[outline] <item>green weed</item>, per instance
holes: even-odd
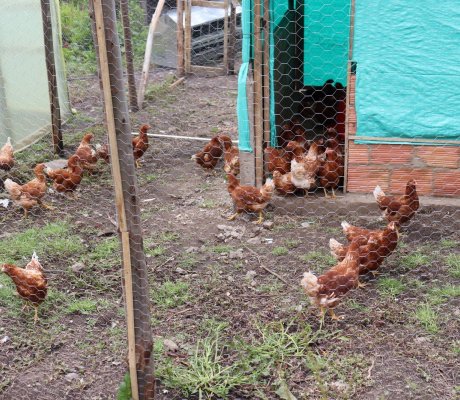
[[[293,249],[298,247],[302,242],[301,240],[293,239],[285,239],[284,242],[285,246],[289,249]]]
[[[406,288],[405,284],[399,280],[394,278],[383,278],[378,281],[378,288],[379,292],[385,296],[390,297],[395,297],[404,292]]]
[[[440,243],[441,247],[445,249],[452,249],[460,246],[460,243],[457,241],[448,239],[444,239],[440,241]]]
[[[446,261],[448,268],[449,266],[449,271],[451,275],[455,278],[460,278],[460,254],[451,254],[447,256]]]
[[[88,298],[84,298],[82,299],[75,299],[68,304],[65,311],[68,314],[77,314],[88,315],[93,313],[102,308],[105,308],[107,305],[107,303],[103,301],[100,301]]]
[[[176,282],[166,281],[161,285],[151,288],[151,296],[154,303],[159,307],[165,309],[174,308],[186,303],[190,299],[189,288],[189,284],[185,282]]]
[[[332,255],[323,251],[312,251],[298,258],[302,261],[311,264],[317,267],[323,269],[334,265],[338,262]]]
[[[288,248],[281,246],[277,246],[279,247],[276,247],[272,250],[272,254],[276,256],[280,256],[287,255],[289,252]]]
[[[212,247],[211,247],[210,251],[217,254],[224,254],[228,253],[232,250],[232,246],[226,245],[217,245]]]
[[[419,322],[425,329],[428,332],[432,334],[436,334],[439,330],[437,313],[430,304],[426,303],[421,305],[417,308],[415,312],[415,316]]]
[[[439,305],[447,302],[450,298],[460,297],[460,286],[450,284],[445,286],[432,288],[428,293],[428,300],[429,304],[435,305]]]
[[[415,252],[402,257],[400,262],[404,267],[408,269],[412,269],[420,267],[428,264],[431,262],[431,258],[427,255],[420,252],[421,251],[417,251]]]

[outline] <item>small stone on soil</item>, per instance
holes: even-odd
[[[167,350],[170,351],[174,352],[179,350],[179,346],[176,343],[169,339],[165,339],[163,342],[164,345]]]
[[[65,375],[65,380],[67,380],[69,382],[76,380],[80,377],[79,376],[77,373],[73,372],[71,373],[69,373]]]
[[[249,244],[253,244],[255,245],[257,244],[261,244],[261,241],[260,237],[254,237],[247,240],[248,245]]]
[[[79,273],[85,269],[85,265],[83,263],[79,262],[71,266],[71,270],[75,273]]]
[[[268,229],[272,229],[274,225],[274,222],[272,221],[265,221],[263,224],[263,228]]]
[[[234,251],[230,251],[229,254],[229,258],[232,259],[240,259],[244,258],[244,256],[243,249],[241,248]]]
[[[187,253],[197,253],[199,250],[199,248],[197,247],[189,247],[184,251]]]
[[[247,272],[245,278],[248,280],[253,280],[254,277],[257,276],[257,272],[253,270],[251,270]]]

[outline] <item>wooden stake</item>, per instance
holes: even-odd
[[[41,0],[42,21],[43,25],[44,38],[45,58],[47,71],[51,118],[53,146],[55,154],[59,154],[60,158],[64,156],[61,123],[62,125],[59,101],[57,78],[54,53],[52,24],[51,13],[50,0]]]
[[[223,63],[225,72],[228,74],[228,62],[229,54],[228,56],[229,40],[229,15],[228,11],[229,7],[229,0],[224,0],[224,33],[223,54]]]
[[[264,0],[264,24],[263,28],[264,36],[263,61],[263,130],[264,142],[263,147],[269,146],[271,137],[270,120],[270,50],[270,4],[270,0]],[[265,173],[268,173],[267,168],[267,160],[264,160],[264,169]]]
[[[135,78],[133,56],[132,38],[131,33],[129,14],[129,0],[120,0],[120,7],[121,11],[123,28],[125,51],[125,57],[127,69],[128,86],[129,94],[129,101],[131,110],[135,112],[139,110],[137,99]]]
[[[138,100],[138,105],[139,109],[142,109],[145,96],[145,92],[148,81],[149,70],[151,62],[151,58],[153,46],[154,33],[160,17],[165,1],[166,0],[159,0],[151,21],[150,25],[146,44],[146,48],[141,78],[139,87]]]
[[[229,35],[228,42],[228,58],[227,73],[233,75],[235,72],[235,63],[236,41],[236,8],[232,0],[231,2],[230,7]]]
[[[263,182],[263,116],[262,75],[262,66],[263,56],[261,42],[261,0],[255,0],[254,5],[254,61],[253,65],[254,87],[254,142],[255,164],[255,176],[256,186],[261,186]]]
[[[178,77],[183,77],[185,72],[184,61],[184,0],[177,0],[177,33],[176,31],[177,37],[177,71],[176,73]]]
[[[151,355],[153,342],[151,333],[147,271],[143,249],[137,181],[132,150],[130,119],[124,91],[122,63],[117,31],[114,0],[94,0],[94,7],[104,95],[105,112],[108,130],[111,162],[118,222],[122,244],[124,288],[128,334],[128,356],[133,399],[149,400],[154,398],[154,389],[153,362]],[[136,290],[132,291],[135,284]]]
[[[184,13],[185,17],[184,36],[184,58],[185,74],[190,74],[191,70],[191,0],[184,0]]]

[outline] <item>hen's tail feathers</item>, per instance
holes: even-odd
[[[373,192],[373,194],[377,202],[383,197],[385,196],[385,194],[379,185],[377,185]]]
[[[8,178],[4,182],[4,186],[6,190],[12,197],[19,196],[21,195],[20,185]]]
[[[342,221],[341,225],[345,233],[350,227],[352,226],[347,222],[345,221]]]
[[[197,159],[197,155],[195,154],[191,156],[191,160],[196,160]]]

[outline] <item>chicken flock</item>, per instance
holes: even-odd
[[[14,205],[23,209],[25,219],[28,215],[30,210],[37,206],[49,209],[54,208],[43,201],[48,189],[47,180],[50,179],[53,183],[53,188],[55,192],[71,196],[82,181],[84,174],[94,174],[97,169],[98,160],[101,159],[108,163],[110,162],[108,145],[98,145],[94,147],[90,144],[95,136],[91,133],[86,133],[82,139],[74,154],[68,158],[66,168],[60,169],[50,169],[43,163],[37,164],[33,170],[35,178],[24,184],[20,184],[9,178],[4,181],[4,187]],[[47,292],[47,281],[45,272],[39,261],[35,251],[30,262],[23,268],[10,264],[0,264],[0,270],[9,276],[15,284],[18,294],[26,301],[25,306],[31,303],[35,309],[35,324],[38,319],[38,306],[45,300]],[[139,135],[132,140],[133,154],[136,166],[140,167],[139,160],[147,150],[149,146],[148,135],[149,125],[141,125]],[[0,170],[10,171],[15,164],[14,151],[9,137],[6,143],[0,150]]]
[[[238,177],[240,170],[239,152],[228,135],[217,135],[211,139],[202,151],[192,156],[196,163],[206,169],[214,169],[222,157],[224,161],[223,168],[228,177],[227,188],[235,206],[235,213],[227,218],[232,221],[242,212],[258,214],[257,224],[263,223],[263,212],[276,192],[283,195],[301,191],[305,194],[319,184],[323,187],[326,197],[331,189],[333,198],[343,172],[343,146],[337,135],[307,142],[302,136],[285,136],[292,140],[285,140],[280,148],[266,147],[265,152],[268,170],[272,175],[261,188],[240,184]],[[387,196],[378,185],[373,194],[388,223],[382,230],[371,230],[353,226],[344,221],[342,227],[348,243],[343,244],[332,238],[329,244],[331,252],[338,263],[319,277],[308,271],[300,282],[312,304],[319,307],[322,317],[327,309],[335,319],[334,309],[350,290],[364,286],[359,277],[371,273],[375,275],[381,265],[397,246],[401,225],[408,222],[418,210],[419,204],[415,180],[410,179],[407,184],[405,194],[399,197]],[[72,194],[81,183],[85,174],[95,174],[98,160],[110,163],[109,144],[92,146],[93,133],[86,133],[74,154],[69,157],[66,168],[53,170],[41,163],[34,167],[35,178],[22,185],[9,179],[5,180],[4,185],[13,203],[23,209],[25,218],[32,208],[38,206],[50,208],[43,200],[47,192],[47,179],[52,180],[54,191],[67,195]],[[12,278],[20,296],[35,307],[35,323],[38,318],[38,305],[46,299],[47,281],[44,270],[34,252],[29,263],[23,268],[8,264],[0,264],[0,270]],[[141,125],[138,136],[132,140],[134,161],[139,168],[139,160],[149,148],[148,133],[150,126]],[[15,164],[13,149],[9,138],[7,142],[0,150],[0,168],[8,172]],[[284,130],[297,130],[292,126]]]
[[[272,174],[272,178],[267,178],[261,188],[241,185],[237,177],[240,168],[238,150],[227,135],[217,135],[198,153],[192,156],[196,163],[206,169],[214,169],[219,161],[224,156],[224,170],[227,174],[227,188],[235,207],[236,212],[227,219],[232,221],[242,212],[258,214],[258,219],[254,223],[259,224],[263,223],[263,212],[276,192],[282,195],[293,194],[302,189],[306,195],[309,190],[320,184],[327,198],[330,189],[333,198],[343,172],[343,145],[337,136],[308,142],[303,135],[284,135],[288,140],[282,141],[283,145],[279,148],[267,147],[265,151],[268,171]],[[337,259],[337,264],[318,277],[309,271],[304,274],[301,284],[312,304],[319,308],[321,317],[329,310],[332,318],[338,319],[333,310],[350,290],[366,285],[360,281],[360,276],[369,274],[377,275],[379,267],[397,246],[401,225],[407,223],[415,214],[420,206],[414,178],[407,182],[404,196],[387,196],[378,185],[373,192],[376,201],[388,223],[382,230],[371,230],[351,225],[345,221],[341,224],[348,243],[344,245],[333,238],[329,243],[331,254]],[[296,128],[285,126],[284,131],[294,132]]]

